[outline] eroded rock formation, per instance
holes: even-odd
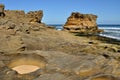
[[[18,22],[18,19],[21,19],[19,21],[26,22],[24,21],[29,22],[34,22],[41,23],[41,22],[43,15],[43,11],[42,10],[36,11],[31,11],[25,14],[26,13],[22,10],[5,10],[6,17],[10,19],[11,17],[11,19],[16,19]],[[14,20],[14,21],[15,21],[16,20]]]
[[[78,12],[73,12],[70,17],[68,17],[67,21],[64,26],[64,30],[67,30],[71,32],[76,32],[88,34],[101,32],[100,31],[99,29],[98,31],[98,27],[96,22],[97,16],[92,14],[82,14]]]
[[[27,17],[32,19],[29,21],[31,22],[36,22],[41,23],[41,22],[43,15],[43,11],[41,10],[37,11],[31,11],[26,14]]]
[[[29,14],[29,15],[24,13],[24,11],[5,11],[6,15],[4,18],[0,18],[0,80],[120,80],[119,76],[120,74],[120,65],[119,60],[120,62],[120,45],[106,44],[99,41],[81,37],[77,37],[67,32],[63,31],[56,31],[58,30],[48,28],[48,26],[43,23],[35,22],[30,23],[31,17],[35,13],[34,12]]]

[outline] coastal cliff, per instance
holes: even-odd
[[[87,34],[99,33],[100,31],[98,28],[96,21],[97,20],[97,16],[92,14],[82,14],[78,12],[73,12],[70,17],[68,17],[67,21],[64,26],[64,28],[63,26],[64,30],[66,30],[70,32],[75,32]]]
[[[35,11],[25,14],[25,12],[23,11],[9,10],[10,11],[5,11],[5,16],[4,18],[0,18],[0,80],[120,80],[120,76],[119,78],[120,72],[120,47],[118,43],[118,45],[105,43],[98,40],[90,39],[86,37],[75,36],[72,34],[68,32],[64,31],[58,31],[54,29],[52,29],[41,21],[42,20],[43,12]],[[93,26],[96,25],[95,21],[94,24],[90,23],[92,27]],[[97,28],[96,26],[95,29]]]

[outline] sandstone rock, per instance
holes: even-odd
[[[96,58],[98,57],[94,57],[90,55],[88,56],[89,55],[85,56],[74,56],[66,54],[59,52],[52,52],[54,51],[50,52],[45,52],[43,53],[45,54],[41,54],[44,52],[39,51],[37,51],[37,54],[43,56],[45,56],[46,60],[48,60],[47,63],[48,61],[48,66],[47,64],[46,69],[52,71],[54,70],[59,72],[71,74],[73,73],[81,77],[82,78],[83,78],[97,74],[103,71],[102,70],[101,68],[100,70],[101,65],[105,62],[101,63],[99,59]],[[93,61],[89,61],[89,59],[93,60]],[[87,60],[82,60],[85,58]],[[97,63],[93,62],[95,60]],[[50,58],[52,59],[49,59]]]
[[[30,11],[30,12],[28,12],[26,15],[25,12],[23,10],[5,10],[5,14],[7,15],[5,16],[7,19],[12,19],[15,22],[19,23],[19,22],[37,22],[37,23],[41,23],[42,17],[43,17],[43,11],[42,10],[39,10],[39,11]],[[15,20],[17,20],[15,21]],[[14,19],[14,20],[13,19]]]
[[[64,26],[64,30],[66,30],[72,32],[77,32],[85,34],[89,34],[101,32],[101,30],[99,30],[96,22],[97,16],[92,14],[82,14],[78,12],[73,12],[70,17],[68,17],[67,21]]]
[[[3,61],[0,61],[0,67],[5,67],[5,63],[4,65]]]
[[[24,13],[24,11],[13,11],[7,10],[9,11],[5,11],[6,15],[4,18],[0,18],[0,80],[62,80],[87,80],[85,79],[91,80],[89,79],[97,80],[104,79],[102,80],[117,79],[118,76],[119,78],[120,72],[120,65],[119,61],[120,59],[120,55],[118,50],[120,49],[119,45],[112,45],[95,40],[86,38],[84,37],[79,37],[72,35],[67,32],[63,31],[56,31],[58,30],[48,28],[48,26],[43,23],[39,23],[39,20],[32,20],[35,22],[29,22],[30,20],[35,18],[36,16],[41,19],[42,15],[42,12],[31,12],[27,14]],[[85,15],[80,14],[75,15],[76,13],[71,14],[77,18],[74,19],[78,18],[79,23],[79,17],[83,16],[80,18],[82,21],[84,16],[86,22],[82,24],[84,25],[82,26],[88,26],[87,21],[91,26],[88,28],[93,29],[90,27],[96,25],[95,21],[97,17],[93,16],[87,15],[88,17]],[[18,71],[27,71],[20,67],[25,67],[31,69],[26,73],[22,73],[22,74]],[[112,47],[113,49],[112,51],[108,49]],[[93,21],[94,25],[88,20]],[[97,27],[93,28],[97,30]],[[101,74],[105,74],[106,75],[101,75]],[[76,21],[75,24],[77,24]]]
[[[94,54],[86,55],[82,55],[82,54],[78,56],[66,54],[66,53],[55,51],[42,51],[36,50],[38,51],[28,51],[16,53],[10,54],[5,53],[3,54],[8,56],[4,56],[4,59],[2,59],[7,67],[3,69],[4,68],[0,68],[0,70],[5,70],[0,74],[6,74],[6,75],[2,77],[6,77],[10,79],[14,79],[14,78],[19,79],[29,80],[28,78],[30,78],[30,80],[39,80],[39,79],[46,80],[60,79],[71,80],[84,80],[88,78],[88,80],[100,80],[100,79],[107,80],[111,79],[112,80],[117,79],[118,75],[119,77],[118,68],[118,61],[114,60],[115,59],[110,59],[110,61],[102,56],[92,55]],[[40,69],[36,71],[31,73],[27,73],[25,77],[23,73],[23,75],[18,75],[21,73],[16,73],[13,68],[13,71],[12,68],[23,65],[29,65],[27,64],[40,67]],[[115,77],[111,77],[107,74],[111,74],[111,76],[117,76]],[[109,66],[111,70],[111,73],[108,68]],[[100,75],[101,73],[107,75]],[[10,78],[9,75],[13,76]],[[93,76],[96,75],[98,76]],[[7,63],[6,61],[7,59]],[[89,78],[90,76],[90,79]]]
[[[1,46],[0,44],[0,50],[5,51],[3,52],[7,52],[16,51],[14,52],[18,51],[21,51],[25,50],[25,45],[24,45],[22,40],[20,36],[15,36],[17,37],[13,36],[15,37],[11,36],[1,36],[0,41]]]
[[[5,10],[6,17],[5,15],[4,20],[4,21],[7,20],[5,24],[7,24],[8,21],[11,21],[13,23],[18,23],[16,24],[26,21],[27,23],[27,20],[25,18],[25,12],[22,10]],[[23,18],[24,18],[24,19],[23,20]]]
[[[54,73],[52,74],[46,74],[42,75],[35,79],[33,80],[78,80],[80,79],[76,76],[67,76],[63,74],[59,73]]]
[[[91,79],[87,79],[90,80],[119,80],[119,78],[115,77],[116,76],[103,74],[101,75],[96,76]]]
[[[25,16],[25,12],[22,10],[5,10],[6,17],[9,18],[15,19],[16,18],[20,18]]]
[[[118,52],[120,50],[118,48],[114,47],[109,47],[108,50],[114,52]]]
[[[41,23],[41,22],[43,15],[43,11],[41,10],[37,11],[33,11],[35,12],[31,11],[29,12],[25,15],[29,18],[31,18],[30,22],[36,22]]]

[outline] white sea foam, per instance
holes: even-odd
[[[107,33],[112,34],[119,34],[120,36],[120,30],[116,31],[117,30],[103,30]]]
[[[120,25],[99,25],[98,29],[99,28],[100,29],[104,29],[104,32],[99,35],[107,37],[120,40]],[[58,30],[62,30],[63,29],[63,25],[52,25],[57,27],[55,28]]]
[[[104,34],[100,34],[98,35],[102,36],[115,39],[120,40],[120,37],[109,35]]]
[[[100,28],[98,29],[104,29],[104,32],[99,35],[107,37],[120,40],[120,25],[103,25],[98,27]]]
[[[115,30],[120,30],[120,27],[99,27],[99,29],[104,29]]]

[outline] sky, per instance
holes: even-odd
[[[1,3],[5,4],[5,9],[8,10],[8,9],[11,10],[24,10],[26,12],[38,10],[43,10],[44,14],[43,19],[42,17],[42,22],[46,23],[47,24],[65,24],[65,23],[67,19],[71,14],[73,12],[78,12],[86,14],[94,14],[98,16],[97,23],[100,24],[120,24],[120,0],[0,0],[0,4]]]

